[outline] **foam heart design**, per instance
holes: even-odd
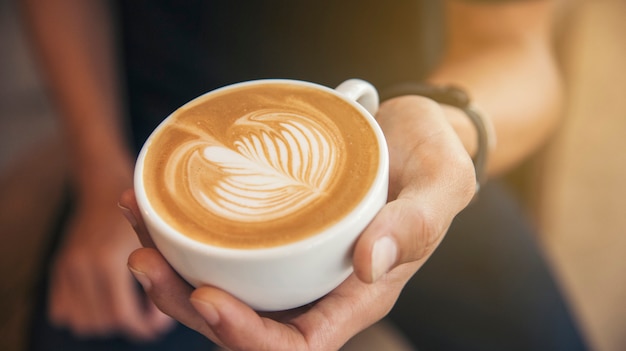
[[[218,215],[232,220],[250,222],[271,220],[289,215],[305,207],[320,197],[327,196],[327,192],[340,161],[341,147],[333,129],[294,113],[264,112],[257,112],[252,116],[245,116],[236,123],[237,136],[230,145],[211,145],[204,147],[201,153],[203,160],[218,170],[218,181],[212,180],[212,186],[190,190],[198,202],[208,210]],[[190,185],[203,183],[191,180]]]

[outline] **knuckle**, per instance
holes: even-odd
[[[413,245],[414,252],[417,256],[416,259],[422,259],[432,252],[438,244],[443,236],[445,230],[436,219],[436,215],[424,207],[423,207],[417,211],[415,218],[414,226],[413,227],[418,229],[419,234],[411,236],[416,239]]]
[[[475,168],[473,163],[470,157],[466,155],[465,157],[458,157],[458,160],[456,161],[457,167],[456,167],[459,173],[458,177],[454,177],[458,180],[458,184],[457,188],[461,199],[465,199],[468,201],[473,197],[476,191],[476,181],[477,181]]]

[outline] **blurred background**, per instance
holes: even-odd
[[[594,350],[607,351],[626,350],[626,220],[626,55],[626,0],[565,0],[558,30],[558,50],[567,84],[568,100],[561,129],[551,142],[533,158],[507,177],[539,229],[539,237],[589,342]],[[0,350],[19,350],[27,334],[24,328],[42,251],[47,241],[46,229],[53,224],[56,204],[60,201],[60,185],[64,180],[65,166],[58,128],[25,39],[14,0],[0,0],[0,240]]]

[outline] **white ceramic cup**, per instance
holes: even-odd
[[[339,97],[354,106],[368,121],[377,138],[380,160],[374,182],[362,201],[349,214],[332,226],[317,234],[297,242],[275,247],[256,249],[237,249],[217,247],[193,240],[174,229],[163,220],[151,205],[144,188],[143,166],[146,153],[150,152],[151,136],[144,145],[137,160],[135,172],[135,190],[137,201],[148,230],[158,249],[174,269],[193,286],[209,285],[223,289],[259,311],[274,311],[295,308],[312,302],[324,296],[344,281],[352,272],[352,253],[354,244],[360,234],[387,201],[389,160],[385,137],[373,116],[378,108],[378,94],[372,85],[362,80],[352,79],[341,84],[335,89],[307,82],[291,80],[264,80],[239,83],[215,90],[221,91],[264,82],[279,82],[283,84],[302,85],[325,91]]]

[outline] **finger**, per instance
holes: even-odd
[[[50,313],[51,321],[57,325],[67,327],[78,335],[101,335],[112,330],[111,318],[103,304],[102,289],[98,278],[92,269],[92,257],[81,251],[65,248],[59,252],[55,259],[50,286]]]
[[[216,338],[212,331],[208,326],[205,320],[197,312],[189,300],[193,287],[184,281],[169,265],[156,249],[148,248],[135,250],[129,257],[128,265],[130,270],[153,302],[161,311],[191,328],[212,339]]]
[[[228,348],[234,350],[299,350],[338,349],[348,340],[357,333],[380,319],[389,311],[412,270],[395,270],[386,281],[375,284],[365,284],[353,275],[348,278],[336,289],[312,305],[295,310],[263,314],[272,318],[264,318],[232,296],[221,290],[210,287],[199,288],[192,293],[191,301],[222,343]]]
[[[447,221],[441,218],[448,218],[439,213],[433,213],[434,208],[423,206],[417,201],[405,198],[400,198],[387,204],[379,213],[365,230],[358,241],[354,251],[353,261],[356,275],[364,282],[370,283],[374,282],[395,267],[403,263],[416,261],[419,266],[427,259],[441,241],[448,225]]]
[[[117,322],[120,327],[120,331],[133,340],[144,341],[150,341],[154,340],[165,333],[169,329],[174,326],[173,320],[155,307],[155,306],[144,293],[137,290],[133,279],[129,273],[122,275],[124,281],[115,282],[116,289],[112,298],[114,313]]]
[[[68,297],[72,319],[72,330],[79,335],[90,336],[99,336],[110,335],[115,332],[115,327],[111,312],[109,308],[109,302],[105,293],[107,289],[99,274],[99,270],[96,266],[102,264],[96,260],[90,263],[89,260],[83,257],[78,259],[72,266],[65,271],[69,282],[69,293]],[[95,265],[89,267],[90,264]]]
[[[148,325],[157,333],[162,334],[172,329],[176,324],[174,319],[164,313],[146,296],[145,299],[145,320]]]
[[[103,319],[97,318],[96,306],[92,304],[92,295],[93,290],[89,288],[93,281],[86,265],[83,254],[74,250],[66,249],[62,249],[55,259],[53,270],[53,279],[51,283],[51,300],[53,303],[54,315],[63,315],[63,326],[67,327],[75,333],[80,335],[84,335],[98,331],[103,328],[101,324]]]
[[[131,188],[122,193],[118,205],[122,213],[133,227],[142,245],[141,246],[154,248],[155,246],[146,227],[137,204],[134,191]]]
[[[120,278],[110,282],[111,286],[115,286],[117,288],[111,291],[110,302],[113,310],[112,312],[117,325],[119,326],[120,331],[132,339],[136,340],[147,341],[152,340],[158,336],[158,332],[145,320],[146,312],[144,308],[143,295],[135,287],[133,278],[128,273],[118,277]]]
[[[66,327],[69,322],[69,314],[68,316],[69,307],[67,303],[69,294],[66,292],[67,286],[67,282],[65,282],[65,276],[53,271],[50,283],[48,297],[48,308],[49,318],[52,324],[58,327]]]
[[[202,316],[217,338],[226,348],[234,350],[273,350],[277,351],[286,350],[301,350],[306,348],[307,341],[302,333],[292,325],[280,323],[272,319],[262,317],[248,306],[231,295],[221,290],[211,287],[202,287],[197,289],[192,293],[190,301],[198,312]]]

